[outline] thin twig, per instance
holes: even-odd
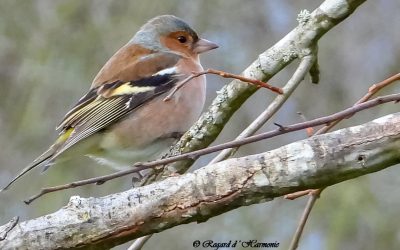
[[[313,63],[314,55],[309,55],[302,58],[299,65],[291,78],[282,89],[283,94],[276,96],[274,100],[270,104],[250,125],[237,136],[235,140],[238,140],[253,135],[257,131],[277,112],[303,80],[308,71],[311,70],[311,65],[315,64]],[[238,149],[238,147],[235,148],[225,149],[209,162],[208,165],[221,161],[233,155]],[[128,250],[139,250],[143,247],[144,243],[140,244],[143,240],[147,241],[152,235],[148,235],[140,238],[136,240]]]
[[[306,223],[309,217],[311,210],[312,209],[304,209],[301,219],[300,219],[298,227],[297,226],[296,231],[290,245],[289,249],[292,250],[297,249],[299,242],[301,236],[304,229]],[[322,187],[322,189],[318,189],[311,193],[310,199],[308,201],[306,205],[306,208],[312,208],[319,197],[323,189]]]
[[[369,88],[367,93],[354,104],[355,105],[362,103],[369,100],[372,97],[382,89],[386,87],[396,81],[400,80],[400,73],[398,73],[378,83],[374,84]],[[317,131],[314,135],[317,135],[322,134],[327,132],[335,126],[344,119],[346,119],[350,118],[350,116],[345,118],[336,120],[323,127]],[[314,191],[314,189],[309,189],[311,190],[305,190],[286,195],[283,197],[286,199],[293,200],[306,195],[310,194],[311,191]]]
[[[314,132],[314,128],[312,127],[308,127],[310,128],[306,128],[306,133],[308,138],[309,137],[313,136]],[[301,118],[303,121],[307,121],[308,120],[305,115],[301,112],[297,112],[297,113]]]
[[[172,96],[181,88],[188,82],[193,79],[200,76],[200,75],[207,74],[204,72],[199,72],[201,73],[193,74],[191,75],[180,82],[174,87],[171,91],[163,100],[165,102],[171,100]]]
[[[132,244],[127,250],[137,250],[142,249],[142,248],[147,241],[151,238],[152,234],[148,235],[147,235],[139,238],[135,240]]]
[[[310,69],[313,64],[315,56],[310,55],[302,58],[299,65],[291,78],[283,88],[283,92],[284,94],[276,96],[274,100],[270,104],[253,122],[236,137],[236,141],[242,139],[252,135],[262,127],[282,106],[288,99],[294,91],[299,85],[303,80],[305,76]],[[234,154],[239,148],[230,148],[222,151],[215,157],[211,160],[209,164],[212,164],[223,160]]]
[[[353,105],[356,105],[362,103],[369,100],[372,97],[377,93],[383,88],[387,86],[396,81],[400,80],[400,73],[398,73],[378,83],[372,85],[368,90],[367,94],[366,94]],[[316,135],[325,133],[331,129],[344,119],[345,118],[338,120],[337,120],[325,126],[316,132]]]
[[[285,195],[284,198],[289,200],[293,200],[303,196],[308,195],[312,192],[316,190],[314,189],[307,189],[309,190],[304,190],[300,191]],[[313,136],[315,134],[314,132],[314,128],[312,127],[308,127],[310,128],[306,128],[306,133],[309,138]],[[307,121],[308,120],[305,116],[305,115],[300,112],[297,112],[297,114],[299,114],[303,121]],[[296,232],[297,234],[297,231]]]
[[[18,216],[14,216],[9,222],[3,226],[1,226],[5,228],[3,229],[2,227],[0,234],[0,241],[4,240],[7,236],[7,235],[17,224],[19,220],[19,218]]]
[[[312,191],[316,189],[306,189],[308,190],[304,190],[288,194],[284,196],[284,199],[293,200],[297,199],[298,198],[303,197],[310,194],[311,192]]]
[[[328,116],[318,118],[305,122],[284,126],[285,129],[278,129],[241,139],[232,141],[202,149],[167,158],[149,162],[134,164],[130,169],[121,171],[111,174],[74,182],[67,184],[46,188],[43,188],[40,193],[36,194],[24,202],[28,204],[47,193],[73,188],[80,186],[97,183],[102,183],[120,177],[158,166],[167,164],[181,160],[192,158],[196,158],[203,155],[215,152],[228,148],[232,148],[266,139],[291,132],[301,130],[310,127],[326,124],[338,119],[342,119],[361,111],[384,103],[393,102],[400,102],[400,94],[393,94],[380,97],[374,99],[354,106]]]
[[[298,245],[306,223],[317,199],[319,198],[324,188],[312,190],[307,190],[298,192],[284,196],[284,198],[292,200],[308,194],[310,195],[306,206],[304,210],[295,233],[292,240],[289,250],[293,250],[297,249]],[[400,80],[400,72],[378,83],[372,85],[368,90],[367,94],[366,94],[353,105],[356,106],[362,103],[366,102],[383,88],[387,86],[396,81]],[[344,119],[350,118],[350,116],[338,119],[326,125],[315,133],[314,135],[322,134],[327,132],[336,125]]]
[[[212,69],[205,70],[206,74],[211,74],[218,75],[224,78],[230,78],[240,80],[240,81],[252,84],[256,86],[265,88],[270,90],[278,94],[282,94],[284,93],[282,89],[283,88],[276,87],[269,84],[265,82],[261,81],[257,79],[253,79],[249,78],[239,75],[234,74]]]
[[[180,82],[176,85],[173,89],[164,99],[164,101],[169,101],[175,93],[187,83],[191,80],[202,75],[209,74],[219,75],[220,76],[224,78],[228,78],[237,79],[243,82],[244,82],[268,89],[274,92],[279,94],[283,94],[284,93],[282,89],[278,87],[276,87],[262,81],[255,79],[251,79],[243,76],[225,72],[223,71],[212,69],[207,69],[207,70],[199,72],[192,72],[192,75],[191,75]]]

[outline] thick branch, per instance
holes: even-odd
[[[57,249],[75,247],[104,249],[141,236],[162,231],[177,225],[196,221],[201,222],[235,208],[263,202],[295,191],[326,186],[383,169],[400,162],[399,152],[400,146],[400,112],[358,126],[296,142],[265,153],[239,158],[231,159],[204,167],[192,173],[166,179],[166,180],[120,193],[98,198],[88,198],[72,197],[68,205],[55,213],[20,223],[9,232],[5,240],[0,241],[0,249],[12,249],[25,246],[43,249]]]
[[[308,219],[312,209],[314,206],[316,201],[320,196],[320,195],[325,188],[321,188],[316,190],[306,190],[287,195],[286,194],[285,198],[290,199],[294,199],[301,196],[305,195],[310,194],[307,204],[300,219],[299,224],[293,237],[289,249],[292,250],[298,249],[297,248],[306,223]],[[360,99],[354,104],[356,105],[367,101],[382,89],[399,80],[400,80],[400,72],[378,83],[374,84],[368,89],[368,93],[366,94]],[[331,123],[318,130],[314,135],[322,134],[327,132],[341,121],[343,119],[339,119]]]
[[[107,181],[140,171],[146,169],[154,168],[154,167],[182,160],[194,158],[228,148],[232,148],[267,139],[280,135],[312,127],[329,123],[353,115],[358,112],[384,103],[393,102],[399,103],[400,98],[400,94],[394,94],[390,95],[382,96],[366,102],[355,105],[354,106],[331,115],[300,123],[285,126],[275,123],[278,127],[278,129],[252,136],[232,141],[202,149],[163,159],[142,163],[135,163],[131,169],[123,170],[111,174],[73,182],[66,184],[41,189],[41,192],[29,198],[25,203],[28,204],[45,194],[58,191],[77,187],[90,184],[102,184]]]
[[[319,82],[319,69],[317,57],[318,46],[317,42],[325,33],[352,14],[365,0],[326,0],[315,10],[310,14],[307,10],[303,10],[298,17],[299,25],[271,48],[264,52],[242,73],[244,77],[255,79],[266,82],[296,58],[311,55],[315,58],[314,63],[310,70],[310,73],[313,83]],[[204,148],[211,144],[217,137],[236,110],[257,90],[254,86],[247,86],[236,79],[219,91],[211,106],[171,150],[172,155],[179,154]],[[151,171],[138,186],[154,182],[175,173],[185,173],[193,163],[195,159],[187,159],[189,160],[174,163],[165,168],[160,171]],[[274,113],[275,105],[280,106],[291,93],[284,93],[283,98],[279,101],[274,102],[269,106],[271,110],[265,112],[253,123],[248,128],[241,136],[245,137],[255,132],[260,124],[267,120],[269,115]],[[235,151],[233,150],[224,152],[218,155],[213,162],[226,158]],[[142,238],[137,247],[132,247],[132,250],[139,250],[144,243],[148,238]],[[293,91],[295,87],[287,90]]]

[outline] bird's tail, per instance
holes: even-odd
[[[46,151],[41,155],[34,160],[33,162],[26,167],[16,176],[2,189],[0,189],[0,193],[1,192],[7,189],[17,180],[31,170],[36,167],[42,165],[44,165],[47,170],[47,166],[51,165],[53,160],[53,157],[57,151],[53,144],[47,151]]]

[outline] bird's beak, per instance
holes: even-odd
[[[212,42],[205,39],[200,39],[194,44],[194,48],[193,50],[195,53],[200,54],[204,52],[206,52],[210,50],[215,49],[219,47],[218,45]]]

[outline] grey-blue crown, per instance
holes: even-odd
[[[196,41],[198,38],[198,36],[194,30],[185,22],[181,19],[172,15],[161,15],[163,16],[158,16],[150,20],[145,24],[141,28],[135,35],[130,42],[141,44],[152,49],[161,49],[161,45],[159,43],[159,36],[168,34],[172,32],[183,31],[188,32]]]

